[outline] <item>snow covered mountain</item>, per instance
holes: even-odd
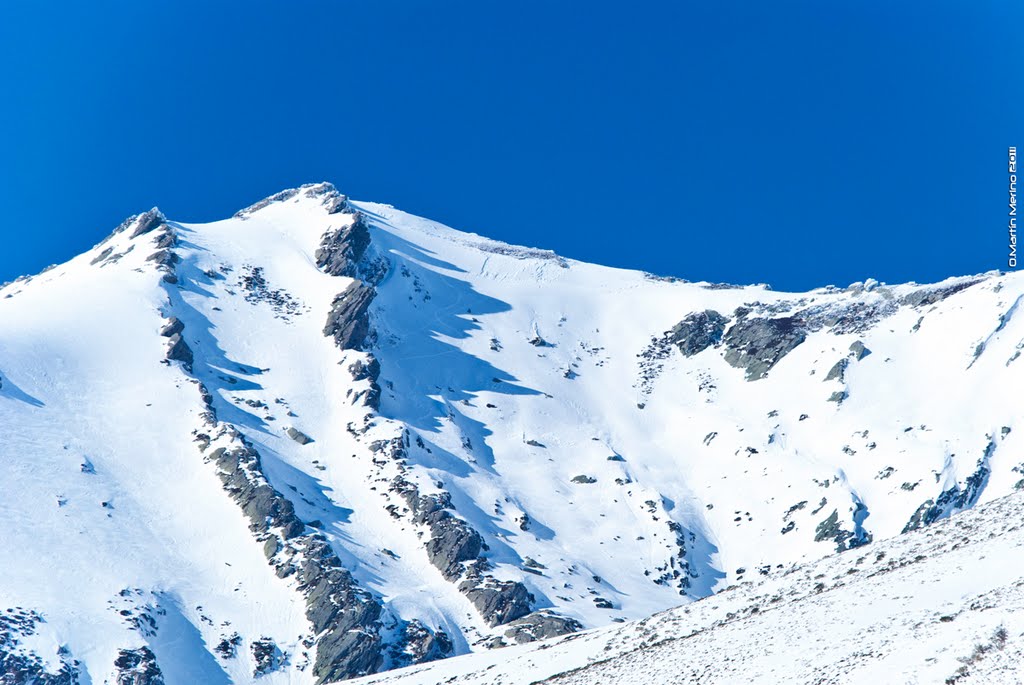
[[[911,531],[1024,487],[1024,454],[1013,400],[1021,378],[1024,324],[1015,314],[1024,291],[1024,278],[996,272],[924,286],[865,283],[798,294],[679,280],[591,265],[453,230],[380,204],[352,202],[326,183],[281,192],[223,221],[200,225],[173,222],[155,210],[131,218],[85,255],[0,288],[0,539],[5,553],[0,600],[0,665],[20,683],[314,683],[334,681],[646,617],[748,580],[774,577],[792,565]]]

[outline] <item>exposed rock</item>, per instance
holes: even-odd
[[[531,611],[531,604],[534,599],[522,583],[509,581],[498,581],[488,577],[479,585],[473,585],[471,581],[466,581],[459,586],[491,627],[501,625],[526,615]]]
[[[381,390],[378,381],[380,373],[380,364],[374,356],[368,355],[367,361],[357,360],[350,364],[348,369],[354,381],[369,380],[369,389],[354,392],[353,402],[363,401],[363,405],[375,410],[379,409],[380,396]]]
[[[688,357],[693,356],[710,347],[719,345],[729,320],[719,313],[713,310],[707,310],[690,314],[670,330],[667,335],[669,342],[677,346],[681,353]]]
[[[277,670],[281,664],[283,655],[281,651],[273,640],[267,637],[263,637],[252,642],[251,646],[251,650],[255,664],[253,672],[253,677],[255,678]]]
[[[166,358],[171,361],[180,361],[188,372],[190,371],[194,360],[193,354],[190,348],[184,340],[180,333],[175,333],[168,338],[169,346],[166,354]]]
[[[260,210],[276,202],[285,201],[294,197],[299,193],[299,189],[287,189],[274,194],[237,212],[233,217],[240,218],[248,218],[248,215]]]
[[[574,619],[560,616],[547,611],[541,610],[512,621],[507,624],[508,628],[503,635],[519,644],[555,637],[566,634],[577,632],[583,629],[583,625]]]
[[[184,324],[176,317],[171,317],[164,326],[160,329],[160,335],[164,337],[170,337],[181,333],[184,329]]]
[[[572,478],[571,482],[579,484],[592,484],[597,482],[597,479],[591,476],[587,475],[577,475]]]
[[[831,368],[822,382],[827,382],[833,380],[837,380],[840,382],[845,382],[845,372],[849,363],[849,358],[843,358],[836,362]]]
[[[243,640],[238,633],[234,633],[229,636],[224,636],[214,648],[214,652],[223,659],[231,659],[237,657],[237,649]]]
[[[280,577],[295,576],[308,604],[306,614],[318,636],[314,673],[320,682],[330,682],[375,672],[383,660],[382,641],[379,634],[381,606],[371,595],[357,586],[350,573],[344,568],[325,537],[321,533],[304,534],[305,524],[296,516],[292,503],[269,484],[263,474],[259,453],[233,428],[223,427],[217,437],[218,442],[226,440],[234,447],[219,447],[211,452],[207,459],[214,462],[225,488],[250,520],[250,527],[265,544],[264,551]]]
[[[4,685],[79,685],[77,662],[68,662],[69,655],[63,650],[58,652],[59,666],[56,671],[50,671],[41,657],[21,644],[22,638],[34,635],[36,625],[43,622],[43,618],[38,612],[17,608],[10,608],[0,613],[0,682]]]
[[[848,392],[845,390],[839,390],[841,391],[836,391],[831,394],[827,401],[836,403],[840,404],[848,398]]]
[[[286,428],[287,435],[293,440],[301,445],[305,445],[313,441],[311,437],[293,427]]]
[[[427,554],[432,564],[439,569],[448,580],[458,579],[465,569],[461,563],[477,559],[483,548],[483,540],[477,532],[463,522],[453,517],[446,511],[440,510],[430,515],[438,518],[430,523],[432,536],[426,545]]]
[[[863,342],[858,340],[851,344],[849,349],[854,359],[858,361],[871,354],[871,351],[865,346]]]
[[[943,300],[984,280],[984,278],[975,278],[958,282],[951,285],[935,288],[924,288],[912,292],[901,298],[900,303],[906,305],[913,307],[920,307],[934,304]]]
[[[122,649],[114,663],[116,671],[116,685],[164,685],[164,680],[161,671],[157,665],[155,656],[147,645],[133,650]]]
[[[796,318],[792,317],[771,318],[743,317],[726,331],[724,339],[727,349],[724,359],[734,367],[745,368],[747,381],[762,379],[776,363],[806,339],[806,334]]]
[[[404,624],[400,633],[400,641],[392,651],[392,658],[395,666],[423,663],[443,658],[451,654],[453,647],[451,640],[445,632],[439,629],[432,632],[418,620],[414,619]]]
[[[103,250],[94,258],[90,261],[90,265],[95,265],[107,259],[112,253],[114,248],[112,247],[108,247]]]
[[[135,217],[135,229],[130,236],[130,238],[135,238],[141,235],[151,232],[165,223],[165,216],[155,207],[148,211]]]
[[[341,293],[334,298],[324,331],[324,335],[333,337],[337,345],[342,349],[362,349],[364,341],[369,333],[369,323],[368,308],[375,295],[375,290],[359,281],[354,281]]]
[[[831,539],[836,545],[836,551],[840,552],[870,543],[872,538],[871,534],[859,528],[856,532],[845,531],[838,520],[838,510],[834,510],[825,520],[820,522],[816,528],[814,541],[818,542]],[[858,513],[867,511],[859,502],[854,515],[854,520],[858,520]]]
[[[358,265],[370,243],[370,235],[362,213],[356,213],[352,222],[324,235],[321,240],[320,247],[315,251],[316,265],[325,272],[333,276],[357,277]]]

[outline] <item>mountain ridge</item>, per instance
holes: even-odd
[[[658,279],[638,272],[596,266],[459,232],[380,204],[354,202],[323,182],[283,191],[213,224],[176,223],[154,209],[131,218],[92,250],[64,265],[0,288],[0,313],[10,323],[0,338],[0,418],[14,433],[5,446],[3,483],[31,498],[7,504],[7,548],[39,547],[40,520],[50,522],[41,544],[55,557],[69,553],[103,589],[89,588],[63,571],[20,557],[2,601],[60,624],[48,645],[22,652],[85,679],[153,669],[166,682],[324,682],[646,616],[772,569],[911,530],[1014,490],[1023,471],[1009,402],[1024,334],[1014,314],[1024,283],[999,271],[925,286],[866,283],[799,293]],[[992,395],[967,411],[940,396],[982,386]],[[102,628],[89,637],[67,622],[77,612]],[[114,561],[126,545],[144,552],[123,572]],[[61,602],[57,588],[76,587],[82,605]],[[29,462],[48,475],[42,480],[25,469]],[[96,547],[108,561],[88,561]]]

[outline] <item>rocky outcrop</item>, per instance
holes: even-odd
[[[306,527],[298,518],[290,501],[268,483],[263,473],[259,454],[247,440],[232,428],[223,425],[212,443],[227,443],[210,452],[207,459],[215,464],[225,489],[240,506],[250,522],[250,527],[263,544],[264,553],[281,578],[294,577],[307,602],[306,614],[317,637],[313,670],[319,682],[332,682],[375,672],[383,661],[380,627],[381,605],[373,596],[360,588],[321,533],[305,533]]]
[[[693,356],[710,347],[719,345],[729,320],[719,313],[713,310],[706,310],[688,315],[667,333],[668,341],[677,347],[683,355],[688,357]]]
[[[744,316],[726,331],[724,341],[727,348],[724,358],[732,366],[746,369],[746,380],[757,380],[764,377],[775,364],[806,339],[806,332],[795,317],[787,317],[773,318]]]
[[[116,672],[115,679],[115,685],[164,685],[164,679],[153,652],[146,645],[137,649],[122,649],[114,663]]]
[[[154,208],[134,218],[135,228],[129,237],[133,239],[150,232],[165,224],[165,218],[158,208]]]
[[[392,652],[392,661],[395,667],[432,661],[443,658],[451,654],[453,647],[450,637],[442,630],[431,631],[422,624],[419,620],[413,619],[402,626],[399,640]]]
[[[256,678],[279,669],[282,659],[282,652],[271,638],[263,637],[253,641],[251,645],[251,650],[255,666],[253,670],[253,678]]]
[[[381,391],[378,381],[380,373],[380,365],[374,356],[369,355],[366,361],[357,359],[348,366],[348,370],[354,382],[368,381],[368,388],[361,390],[351,390],[353,403],[361,402],[365,406],[374,410],[379,410],[380,397]]]
[[[55,671],[49,670],[41,657],[23,644],[24,638],[34,635],[38,624],[43,622],[43,617],[37,612],[14,607],[0,613],[0,682],[4,685],[79,685],[78,662],[70,662],[64,649],[58,653],[59,665]]]
[[[335,276],[357,277],[358,265],[370,243],[370,234],[363,215],[355,212],[353,219],[350,223],[325,234],[322,238],[321,243],[315,254],[317,266],[326,273]]]
[[[499,581],[486,574],[490,563],[480,554],[488,548],[481,535],[466,522],[451,514],[451,497],[446,491],[422,496],[417,487],[399,476],[391,484],[390,491],[399,495],[406,502],[413,521],[428,528],[431,536],[425,546],[431,563],[450,581],[458,583],[458,589],[469,598],[483,618],[492,626],[501,625],[526,615],[532,610],[533,597],[522,583],[515,581]],[[403,458],[405,446],[400,439],[387,444],[393,458]]]
[[[161,329],[159,334],[163,337],[170,337],[181,333],[184,329],[184,325],[182,321],[176,317],[170,317]]]
[[[178,361],[182,363],[187,372],[191,372],[194,356],[192,351],[185,341],[180,332],[169,335],[168,342],[168,348],[166,354],[166,359],[170,361]]]
[[[313,441],[311,437],[299,430],[293,427],[288,427],[286,430],[286,434],[293,440],[301,445],[305,445],[310,443]]]
[[[505,624],[530,613],[534,599],[522,583],[513,581],[498,581],[491,577],[471,575],[468,579],[459,584],[459,588],[470,600],[480,614],[491,627]]]
[[[305,184],[297,188],[289,189],[276,193],[237,212],[234,216],[238,218],[246,219],[252,214],[274,203],[286,201],[295,198],[301,194],[308,198],[321,198],[323,206],[330,213],[346,211],[349,207],[346,197],[335,189],[332,183],[325,182],[310,184]]]
[[[543,610],[531,613],[508,623],[508,629],[504,632],[505,637],[518,644],[526,643],[555,637],[580,631],[584,628],[578,621]]]
[[[843,358],[836,362],[831,368],[824,379],[824,382],[835,380],[841,382],[845,382],[845,372],[849,364],[849,358]]]
[[[334,298],[323,332],[325,336],[333,337],[337,345],[344,350],[352,349],[361,350],[369,333],[369,307],[375,295],[375,290],[360,281],[354,281],[341,293]]]

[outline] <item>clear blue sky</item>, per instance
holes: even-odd
[[[1006,146],[1024,146],[1023,5],[1019,0],[896,2],[890,0],[753,2],[353,0],[270,2],[11,2],[0,3],[0,282],[66,259],[96,243],[126,216],[156,205],[183,222],[218,219],[279,189],[325,178],[356,199],[375,200],[509,242],[552,248],[565,256],[698,280],[770,283],[778,289],[799,289],[876,277],[884,281],[926,280],[1005,267]]]

